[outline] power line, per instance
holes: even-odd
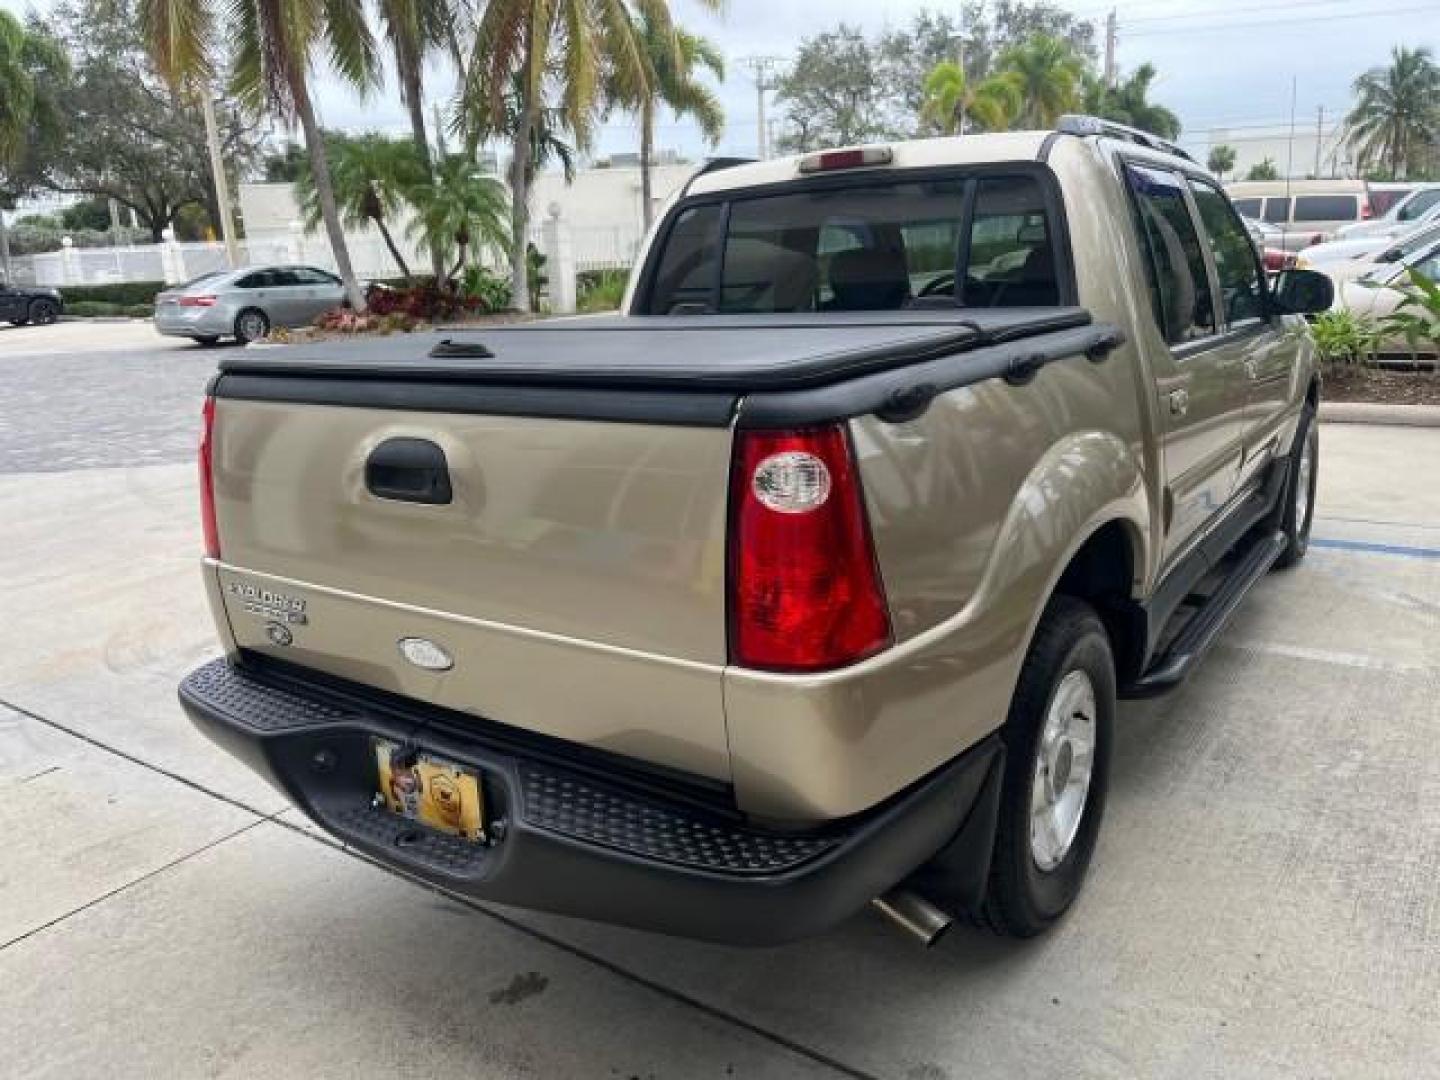
[[[1262,11],[1257,11],[1254,5],[1223,8],[1210,8],[1195,11],[1152,16],[1127,17],[1123,21],[1128,25],[1133,25],[1196,19],[1204,19],[1220,16],[1266,14],[1295,10],[1310,10],[1320,7],[1350,7],[1348,0],[1289,0],[1289,2],[1266,5]]]
[[[762,160],[768,157],[767,130],[765,115],[765,93],[777,85],[779,78],[778,72],[781,65],[787,62],[787,58],[773,55],[758,55],[741,58],[739,63],[751,71],[757,94],[757,139],[758,157]]]
[[[1301,23],[1297,25],[1294,19],[1267,19],[1255,21],[1225,21],[1199,26],[1170,27],[1151,30],[1142,29],[1128,32],[1126,36],[1133,38],[1144,37],[1169,36],[1179,34],[1189,35],[1243,30],[1273,26],[1287,26],[1292,33],[1326,28],[1330,22],[1363,18],[1370,19],[1420,13],[1434,12],[1438,10],[1434,4],[1327,16],[1324,22]]]

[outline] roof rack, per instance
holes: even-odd
[[[687,179],[680,193],[679,198],[684,198],[689,192],[691,187],[696,180],[707,174],[740,165],[754,163],[757,159],[748,157],[722,156],[708,159]]]
[[[1177,156],[1189,161],[1194,161],[1190,154],[1174,143],[1139,129],[1094,116],[1081,114],[1064,114],[1057,120],[1056,130],[1062,133],[1080,136],[1100,136],[1118,139]]]

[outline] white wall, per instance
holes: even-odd
[[[1242,180],[1250,168],[1269,158],[1284,179],[1289,162],[1289,178],[1298,179],[1313,175],[1321,178],[1355,176],[1351,152],[1344,144],[1342,124],[1330,121],[1319,131],[1320,169],[1316,171],[1317,126],[1315,117],[1311,116],[1308,122],[1299,116],[1294,129],[1293,150],[1291,143],[1291,129],[1289,124],[1263,127],[1209,129],[1202,142],[1187,143],[1187,148],[1203,165],[1212,147],[1220,145],[1230,146],[1236,153],[1236,167],[1223,178],[1228,181]]]

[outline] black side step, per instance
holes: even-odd
[[[1285,535],[1278,530],[1259,534],[1235,563],[1228,575],[1193,616],[1163,653],[1155,657],[1145,673],[1132,683],[1121,688],[1120,696],[1124,698],[1152,697],[1172,689],[1186,678],[1234,614],[1249,591],[1270,569],[1285,550],[1287,542]]]

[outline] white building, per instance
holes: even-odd
[[[1220,144],[1235,150],[1236,166],[1225,177],[1226,181],[1243,179],[1251,168],[1268,159],[1274,164],[1281,178],[1301,179],[1306,178],[1354,177],[1355,166],[1351,152],[1344,142],[1343,124],[1338,119],[1318,124],[1313,116],[1308,122],[1299,117],[1293,129],[1288,124],[1211,129],[1202,136],[1182,140],[1182,144],[1201,164],[1205,163],[1211,150]]]

